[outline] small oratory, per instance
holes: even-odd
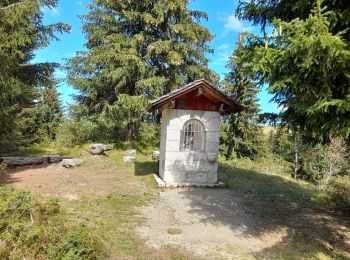
[[[161,128],[160,157],[159,155],[159,176],[164,181],[166,186],[192,185],[199,186],[214,186],[217,182],[218,157],[219,149],[220,123],[220,115],[239,112],[245,109],[240,104],[205,80],[197,80],[150,102],[148,109],[149,112],[159,109],[162,113]]]

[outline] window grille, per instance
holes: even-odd
[[[183,129],[181,130],[181,134],[180,149],[186,151],[203,151],[204,149],[204,142],[205,138],[204,127],[202,123],[200,121],[196,120],[188,120],[184,125]]]

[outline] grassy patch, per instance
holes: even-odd
[[[39,203],[36,199],[32,198],[28,192],[17,190],[12,186],[2,186],[0,188],[0,258],[4,259],[96,259],[105,256],[105,252],[102,245],[84,226],[78,225],[70,225],[62,212],[56,200],[50,200],[45,203]]]
[[[315,185],[302,181],[295,181],[284,175],[269,174],[247,169],[236,168],[226,163],[220,165],[219,170],[219,179],[226,183],[228,188],[262,198],[283,199],[309,205],[307,206],[318,206],[324,204],[326,200],[327,195],[324,191],[319,191]]]
[[[54,144],[39,144],[41,145],[36,145],[26,148],[10,153],[5,154],[4,156],[38,156],[38,157],[42,156],[53,155],[55,154],[75,157],[80,156],[86,151],[89,145],[85,145],[72,147],[68,147],[58,146]]]

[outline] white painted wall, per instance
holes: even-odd
[[[208,161],[208,155],[218,158],[219,146],[220,116],[219,112],[192,110],[164,109],[162,112],[162,118],[160,154],[159,176],[165,181],[167,186],[176,186],[180,184],[203,185],[209,185],[217,182],[217,175],[218,161]],[[191,151],[180,151],[180,135],[185,122],[191,119],[196,119],[203,123],[205,130],[205,149],[203,152]]]

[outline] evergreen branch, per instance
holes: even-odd
[[[0,7],[0,11],[4,11],[13,7],[23,4],[23,2],[17,2],[19,3],[14,3],[4,7]]]

